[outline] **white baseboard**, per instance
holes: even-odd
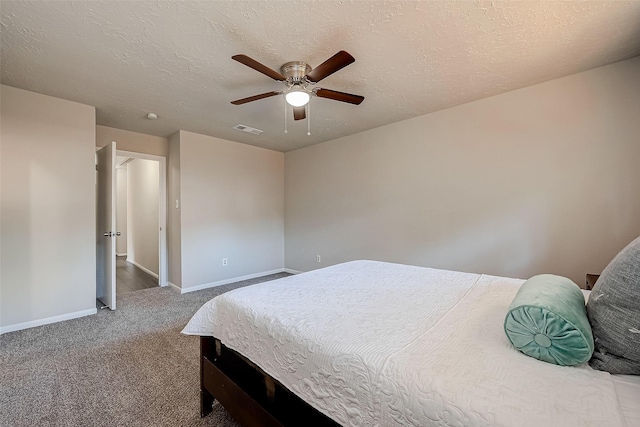
[[[181,294],[192,292],[228,284],[260,277],[264,276],[278,273],[285,272],[284,268],[252,274],[239,277],[232,278],[214,282],[207,283],[191,287],[185,288],[180,288]]]
[[[131,263],[145,272],[150,275],[157,279],[159,278],[158,274],[153,272],[150,270],[132,260],[128,259],[127,258],[127,262]]]
[[[167,284],[170,287],[175,290],[179,293],[181,293],[181,288],[173,283],[168,281]]]
[[[0,326],[0,335],[7,333],[58,322],[96,314],[98,309],[94,308],[65,314],[11,325],[5,326]],[[228,284],[241,281],[283,272],[294,274],[303,273],[301,271],[284,268],[262,272],[244,276],[232,278],[200,285],[183,289],[176,285],[170,282],[165,283],[169,286],[182,294]],[[127,260],[149,274],[156,278],[159,276],[154,273],[134,262]]]
[[[97,313],[97,309],[95,308],[85,310],[44,318],[26,322],[0,327],[0,335],[6,333],[30,328],[63,321],[77,318],[95,314]]]
[[[117,253],[116,251],[116,256],[127,256],[127,253]]]

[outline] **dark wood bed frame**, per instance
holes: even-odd
[[[208,415],[212,410],[213,403],[216,398],[243,427],[308,426],[340,426],[340,425],[305,402],[242,355],[226,347],[215,337],[200,337],[200,407],[201,417]]]

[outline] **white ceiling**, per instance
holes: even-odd
[[[528,2],[504,1],[482,2],[435,1],[426,2],[394,1],[182,1],[78,1],[1,1],[1,83],[96,106],[98,124],[165,137],[180,129],[282,151],[314,144],[614,62],[640,54],[640,1]],[[283,88],[279,83],[231,59],[232,55],[243,53],[276,70],[286,61],[301,60],[315,67],[340,50],[347,50],[357,61],[325,79],[317,86],[362,95],[367,99],[359,106],[318,98],[311,99],[311,136],[306,136],[307,122],[289,120],[289,134],[284,134],[283,99],[277,96],[238,106],[230,104],[232,100]],[[231,129],[239,123],[265,131],[259,137]],[[155,112],[160,118],[154,122],[145,118],[148,112]]]

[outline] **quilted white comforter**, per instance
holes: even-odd
[[[504,315],[522,280],[439,270],[371,261],[355,261],[258,285],[238,289],[219,296],[208,302],[193,317],[182,333],[217,337],[227,346],[246,356],[269,374],[321,412],[345,426],[607,426],[625,426],[612,378],[608,373],[593,370],[586,365],[576,368],[555,366],[524,356],[510,345],[503,331]]]

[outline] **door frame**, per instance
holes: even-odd
[[[159,162],[159,187],[158,191],[159,199],[159,265],[158,280],[159,286],[164,287],[168,285],[168,265],[167,234],[166,228],[167,220],[167,185],[166,162],[167,157],[142,153],[120,150],[116,148],[116,156],[157,161]]]

